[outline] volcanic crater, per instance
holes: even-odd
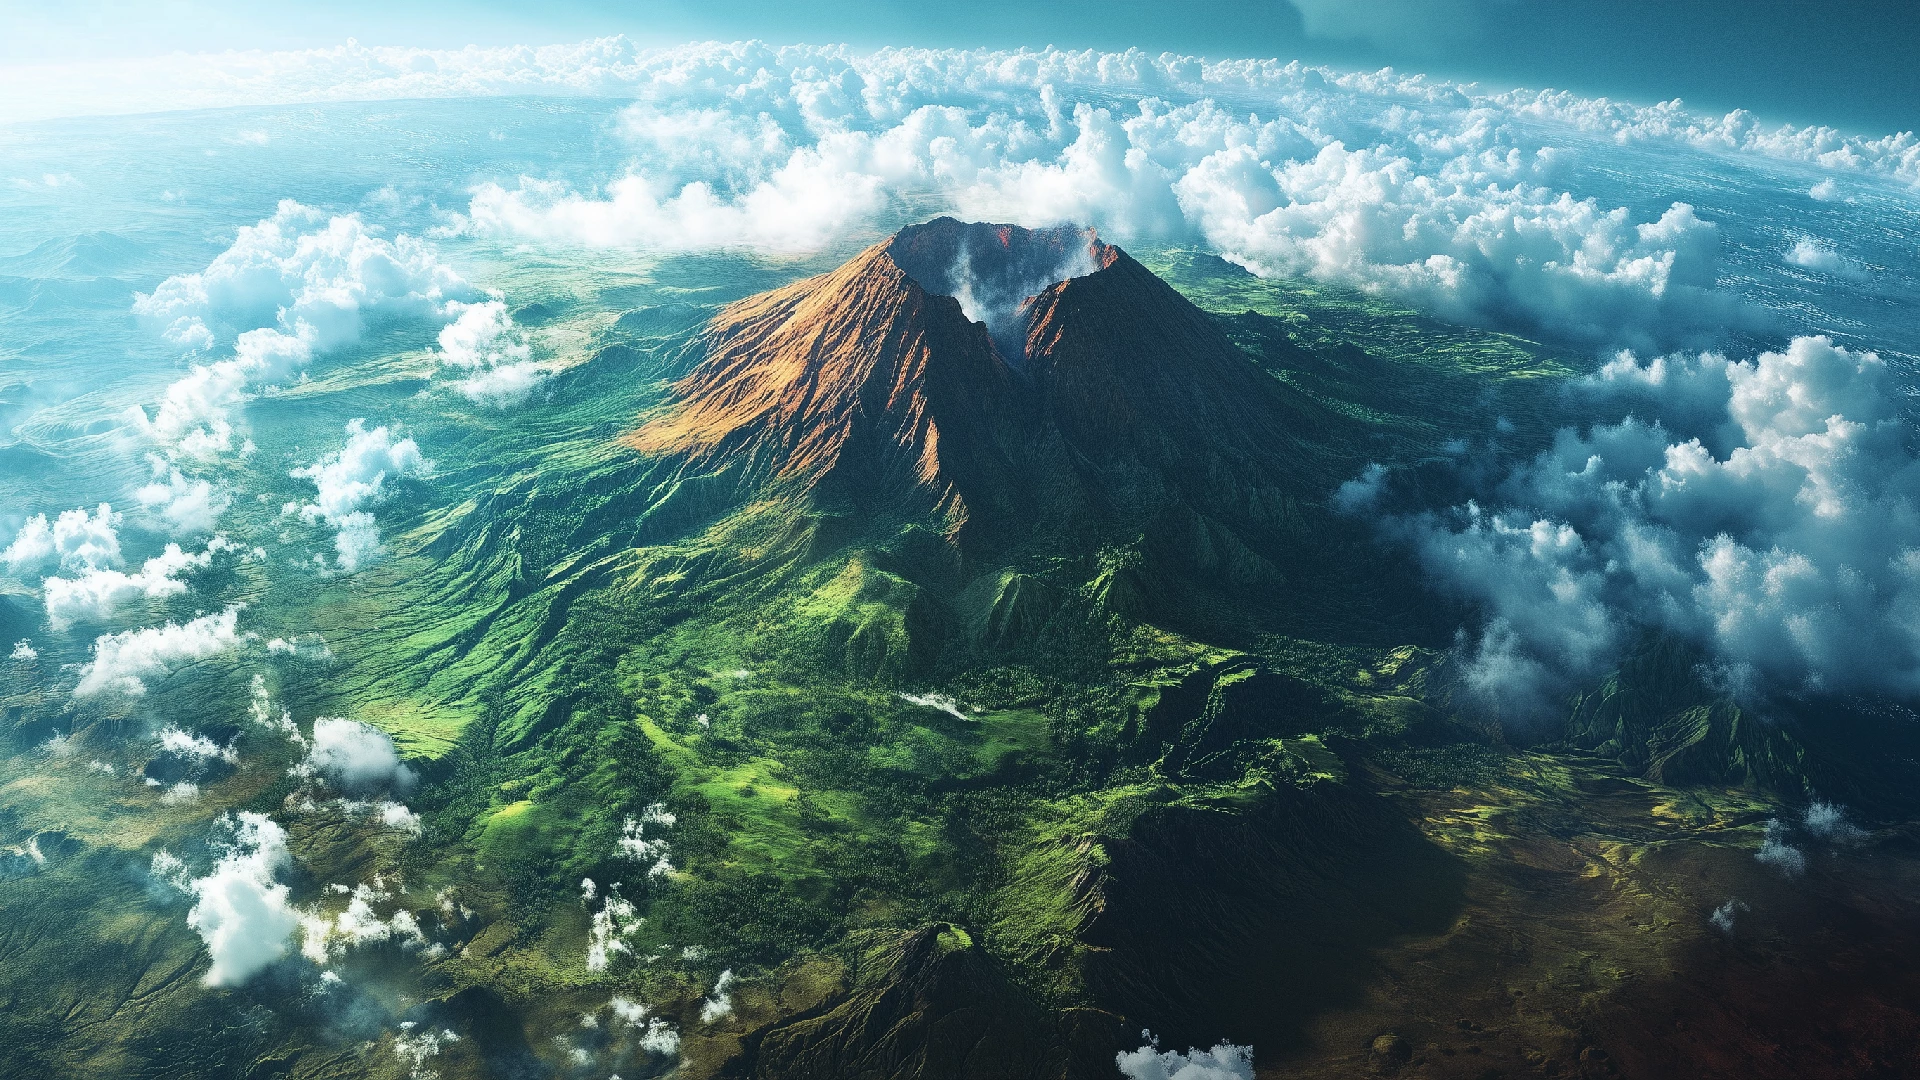
[[[939,218],[901,231],[829,273],[728,305],[705,328],[705,358],[675,384],[672,404],[627,438],[643,453],[679,460],[682,474],[726,473],[755,488],[769,482],[801,490],[818,502],[864,511],[929,503],[953,534],[996,535],[1043,520],[1118,523],[1192,532],[1196,519],[1266,530],[1293,515],[1296,500],[1317,497],[1332,481],[1315,449],[1332,416],[1250,361],[1210,316],[1092,229],[1069,226],[1040,229]]]

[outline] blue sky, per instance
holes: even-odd
[[[802,4],[749,0],[555,0],[542,4],[429,0],[345,0],[324,4],[263,4],[241,0],[28,0],[0,5],[0,63],[29,63],[231,49],[295,49],[335,44],[351,36],[365,43],[439,47],[550,43],[619,32],[648,43],[747,38],[859,45],[1137,47],[1221,56],[1277,56],[1345,66],[1392,66],[1502,86],[1548,86],[1643,101],[1681,97],[1698,109],[1750,108],[1768,119],[1877,133],[1920,126],[1920,3],[1906,0],[1377,0],[986,0],[938,4],[907,0],[839,0]]]

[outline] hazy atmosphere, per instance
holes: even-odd
[[[1406,2],[835,4],[78,4],[0,12],[0,846],[0,1077],[1084,1077],[1897,1076],[1920,1070],[1920,713],[1920,138],[1920,16],[1910,4]]]

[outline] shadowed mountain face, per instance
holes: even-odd
[[[931,508],[951,534],[1005,539],[1013,531],[1046,524],[1178,534],[1272,526],[1290,518],[1295,500],[1316,498],[1334,479],[1318,465],[1312,442],[1331,417],[1248,360],[1206,315],[1122,251],[1083,229],[970,224],[944,218],[904,230],[831,273],[733,304],[709,324],[706,359],[676,386],[677,405],[629,437],[636,449],[683,459],[683,473],[729,472],[750,486],[770,481],[797,486],[822,505],[872,512],[886,508]]]

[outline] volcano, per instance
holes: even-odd
[[[650,455],[678,458],[683,472],[726,473],[757,489],[768,484],[850,512],[931,511],[955,538],[1001,538],[1046,523],[1191,534],[1223,524],[1233,531],[1256,531],[1291,518],[1295,504],[1327,490],[1329,478],[1317,464],[1315,437],[1331,422],[1321,409],[1246,358],[1211,318],[1119,248],[1081,227],[1034,229],[942,218],[904,229],[829,273],[729,305],[706,327],[706,358],[674,386],[674,404],[628,437],[628,444]]]

